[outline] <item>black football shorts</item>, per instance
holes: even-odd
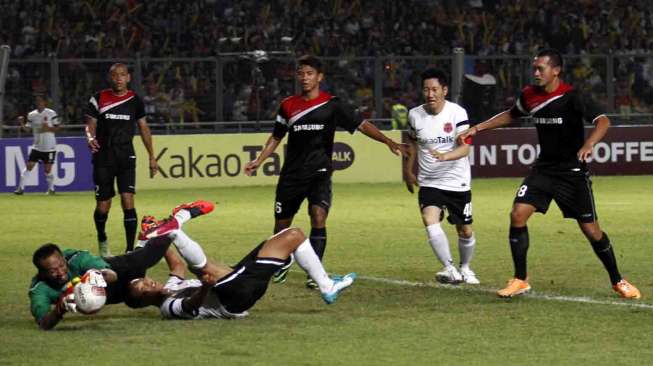
[[[471,190],[461,192],[444,190],[431,187],[420,187],[418,195],[418,202],[421,210],[428,206],[437,206],[442,210],[440,220],[444,217],[445,209],[448,213],[447,219],[450,224],[459,225],[467,225],[472,224],[473,220],[472,213]]]
[[[281,176],[277,185],[275,201],[275,218],[280,219],[292,218],[296,214],[304,199],[308,199],[310,210],[310,205],[318,205],[324,208],[328,212],[331,206],[332,198],[332,191],[331,172],[322,172],[307,178],[297,178],[290,176]]]
[[[529,175],[524,179],[515,196],[514,203],[522,203],[529,204],[535,207],[537,212],[546,213],[551,201],[554,200],[562,212],[565,218],[571,218],[583,223],[590,223],[596,221],[597,217],[592,188],[592,183],[588,172],[562,172],[549,173],[534,168]]]
[[[222,305],[231,313],[241,313],[251,308],[265,293],[272,275],[292,260],[290,258],[284,259],[258,257],[258,253],[264,242],[259,245],[246,256],[235,266],[233,271],[219,280],[213,289],[216,293]]]
[[[37,162],[41,161],[45,163],[46,164],[53,164],[55,160],[56,155],[56,151],[47,152],[39,151],[35,149],[32,149],[29,155],[28,160],[30,162]]]
[[[96,200],[101,201],[107,200],[115,196],[114,182],[117,183],[119,193],[135,193],[136,175],[135,166],[136,168],[136,157],[133,155],[117,159],[112,165],[93,165],[93,176],[95,187],[95,192]]]

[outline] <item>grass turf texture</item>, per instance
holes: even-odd
[[[28,310],[27,288],[34,273],[30,257],[36,247],[47,240],[66,246],[96,251],[92,214],[94,203],[91,193],[59,193],[51,198],[40,194],[0,195],[3,241],[0,247],[0,265],[3,275],[0,303],[0,365],[80,364],[105,365],[173,365],[182,363],[236,365],[375,365],[385,363],[413,365],[562,365],[607,365],[646,364],[653,356],[649,341],[653,330],[653,309],[523,297],[510,300],[497,299],[489,290],[501,288],[513,272],[507,240],[508,214],[519,179],[480,179],[473,181],[474,226],[479,244],[473,265],[486,291],[427,286],[404,286],[360,279],[333,305],[325,306],[317,293],[304,289],[305,275],[294,266],[286,285],[270,285],[266,296],[252,309],[250,318],[240,321],[160,321],[156,307],[133,311],[122,305],[107,306],[96,316],[68,315],[51,333],[38,330]],[[434,273],[440,268],[426,240],[414,195],[410,195],[401,184],[381,185],[334,185],[334,204],[328,223],[329,240],[325,263],[328,271],[341,274],[356,270],[361,276],[395,279],[432,284]],[[176,204],[200,198],[219,202],[215,212],[186,224],[186,232],[203,245],[210,258],[233,264],[271,232],[274,187],[231,188],[143,191],[136,196],[138,214],[166,215]],[[574,221],[564,220],[554,203],[546,216],[536,214],[530,222],[529,272],[535,293],[622,303],[610,287],[607,275]],[[593,180],[600,222],[613,241],[622,273],[641,289],[644,298],[636,303],[653,305],[650,214],[653,209],[650,193],[653,177],[598,177]],[[117,199],[107,227],[113,253],[124,249],[122,214]],[[304,205],[294,223],[308,233],[310,229]],[[162,281],[166,275],[165,264],[160,264],[149,274]],[[445,224],[454,256],[458,252],[453,228]]]

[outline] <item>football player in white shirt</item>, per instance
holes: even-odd
[[[476,242],[472,228],[471,176],[468,158],[470,147],[466,144],[458,145],[456,135],[469,128],[467,113],[464,108],[445,99],[448,92],[448,79],[444,72],[434,69],[428,69],[422,73],[422,91],[425,103],[409,111],[409,158],[404,167],[404,176],[408,190],[412,193],[414,184],[419,185],[418,200],[429,243],[438,259],[445,267],[435,275],[438,282],[455,284],[463,282],[470,284],[479,284],[477,277],[470,267],[470,262],[473,256]],[[456,226],[460,259],[460,268],[454,265],[447,237],[441,226],[445,210],[448,211],[448,221]],[[417,156],[419,174],[415,177],[413,168]]]
[[[59,129],[59,122],[57,114],[54,110],[46,107],[47,102],[43,96],[37,95],[35,98],[36,109],[28,113],[26,124],[24,117],[20,116],[18,120],[24,130],[32,129],[34,138],[32,149],[29,155],[26,167],[22,172],[20,177],[18,186],[14,193],[21,196],[24,192],[24,188],[25,180],[36,164],[40,161],[44,163],[44,171],[46,176],[47,186],[47,194],[51,195],[55,193],[54,186],[54,176],[52,169],[56,154],[56,141],[55,134]]]

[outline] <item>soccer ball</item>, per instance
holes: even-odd
[[[103,307],[106,301],[106,290],[102,287],[92,285],[88,283],[78,283],[74,288],[74,294],[77,311],[84,314],[95,314]]]

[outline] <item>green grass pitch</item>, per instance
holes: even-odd
[[[536,215],[529,223],[530,236],[529,269],[534,295],[510,300],[498,299],[493,293],[512,275],[512,263],[507,242],[508,214],[519,179],[476,179],[473,184],[474,224],[478,245],[473,267],[482,283],[479,288],[437,286],[433,274],[440,268],[426,241],[415,198],[400,184],[358,185],[334,185],[334,201],[328,224],[327,270],[339,274],[355,270],[362,277],[331,306],[326,306],[316,293],[303,288],[304,275],[295,265],[285,285],[270,285],[266,295],[253,309],[249,318],[237,321],[162,321],[155,307],[134,311],[123,305],[108,306],[95,316],[69,315],[52,332],[39,331],[29,314],[27,291],[33,269],[30,255],[38,245],[50,241],[63,245],[96,251],[92,214],[94,203],[92,193],[61,193],[51,197],[40,194],[0,195],[2,292],[0,299],[0,365],[322,365],[647,365],[653,357],[653,279],[651,225],[653,177],[595,177],[594,186],[600,222],[613,241],[622,273],[641,289],[644,297],[635,303],[618,299],[609,286],[608,276],[574,221],[564,220],[554,203],[546,216]],[[215,212],[185,225],[187,233],[203,245],[210,258],[233,264],[272,231],[274,187],[228,188],[143,191],[136,196],[138,214],[166,215],[176,204],[200,198],[218,202]],[[116,199],[107,229],[114,253],[123,250],[122,212]],[[304,205],[294,223],[306,231],[310,230]],[[161,280],[166,278],[165,264],[160,264],[149,274]],[[458,253],[453,228],[446,224],[454,255]]]

